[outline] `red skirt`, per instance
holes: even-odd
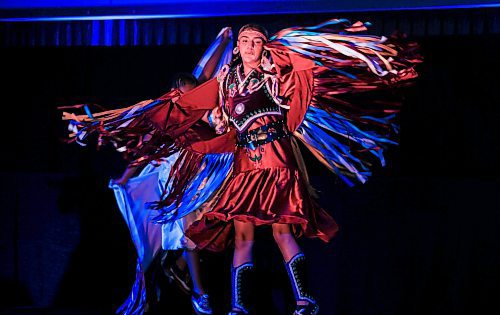
[[[186,235],[200,248],[215,251],[222,251],[232,240],[232,220],[251,222],[255,225],[271,225],[275,223],[290,224],[296,236],[316,237],[326,242],[330,240],[338,230],[338,226],[332,217],[313,200],[308,192],[306,184],[301,177],[289,138],[274,141],[263,145],[255,150],[250,150],[238,146],[235,152],[233,173],[228,181],[214,199],[215,204],[212,210],[205,213],[203,217],[188,228]]]

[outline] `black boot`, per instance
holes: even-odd
[[[254,274],[254,268],[253,263],[249,262],[241,265],[237,267],[232,267],[232,294],[231,305],[232,309],[228,315],[243,315],[249,314],[249,311],[251,303],[252,283]]]
[[[315,315],[319,312],[319,307],[315,300],[310,293],[307,280],[307,272],[306,268],[305,255],[302,253],[298,253],[288,262],[285,263],[285,264],[291,283],[296,301],[305,301],[309,303],[305,305],[297,305],[295,310],[294,315]]]

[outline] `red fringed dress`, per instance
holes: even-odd
[[[319,238],[327,242],[339,229],[331,216],[315,203],[309,194],[295,156],[290,132],[286,123],[287,116],[278,99],[273,96],[273,78],[265,75],[258,68],[244,77],[241,64],[229,70],[220,85],[224,101],[222,107],[236,133],[236,142],[234,148],[234,161],[232,174],[215,198],[213,209],[205,214],[203,218],[190,227],[186,233],[199,247],[217,251],[224,249],[230,240],[231,221],[235,220],[252,223],[257,226],[277,223],[292,224],[295,234]],[[275,139],[263,139],[252,147],[248,146],[251,135]]]
[[[181,151],[169,174],[161,200],[151,203],[153,210],[159,212],[153,221],[160,224],[179,219],[200,208],[205,215],[185,232],[201,249],[222,250],[231,238],[232,220],[250,221],[257,225],[279,223],[292,224],[295,233],[328,241],[338,229],[334,220],[311,199],[296,141],[300,141],[316,158],[350,186],[366,182],[375,163],[385,165],[383,150],[389,145],[397,145],[397,117],[402,102],[396,88],[410,85],[417,74],[414,68],[421,60],[417,44],[398,38],[362,34],[367,24],[339,19],[334,19],[313,27],[295,27],[281,30],[265,44],[266,53],[259,68],[245,77],[237,64],[223,67],[219,75],[178,98],[175,91],[155,100],[145,101],[128,108],[78,116],[66,112],[63,119],[71,121],[72,137],[82,143],[91,133],[99,136],[99,144],[111,143],[137,164],[151,162]],[[221,107],[232,128],[218,137],[195,127],[203,115],[217,106]],[[142,135],[150,133],[154,135],[148,142],[142,141]]]

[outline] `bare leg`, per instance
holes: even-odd
[[[253,258],[252,251],[254,240],[254,225],[249,222],[243,222],[234,220],[235,234],[235,247],[233,261],[233,266],[236,267],[248,262],[251,262]]]
[[[288,224],[273,224],[272,226],[274,238],[282,254],[285,261],[287,262],[297,254],[302,251],[301,250],[296,241],[294,237]]]
[[[192,289],[190,284],[188,283],[190,278],[188,272],[187,263],[185,258],[180,254],[174,262],[169,261],[167,257],[163,257],[162,264],[164,271],[165,275],[179,287],[183,292],[187,294],[191,294]],[[172,251],[164,251],[170,253]],[[184,254],[184,251],[181,252]]]
[[[200,264],[198,252],[191,250],[185,250],[183,254],[184,259],[187,264],[191,276],[193,287],[193,291],[201,295],[205,294],[202,284],[200,273]]]
[[[251,290],[251,286],[249,282],[251,279],[248,278],[249,274],[253,268],[252,260],[253,258],[252,251],[254,240],[254,225],[249,222],[234,221],[235,233],[235,247],[233,259],[232,274],[233,284],[237,282],[242,284],[237,287],[233,286],[232,291],[232,311],[242,311],[250,307],[249,290]]]
[[[209,297],[205,292],[203,288],[201,279],[200,274],[200,262],[198,252],[193,250],[185,250],[183,255],[187,263],[188,268],[191,276],[192,282],[192,294],[191,299],[193,308],[197,314],[213,314],[212,310],[209,303]]]
[[[285,262],[289,262],[294,256],[301,252],[301,250],[294,237],[288,224],[272,224],[273,231],[273,235],[276,242],[284,258]],[[306,301],[297,301],[297,305],[305,305],[309,303]]]
[[[179,270],[184,271],[186,270],[187,264],[187,259],[183,256],[185,256],[185,252],[183,252],[183,254],[177,258],[176,262],[175,262]]]

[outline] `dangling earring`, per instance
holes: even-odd
[[[266,71],[270,71],[271,69],[271,65],[269,56],[269,52],[266,50],[264,50],[261,57],[261,65],[262,69]]]
[[[239,53],[239,49],[237,45],[235,48],[234,46],[233,53],[235,55]]]

